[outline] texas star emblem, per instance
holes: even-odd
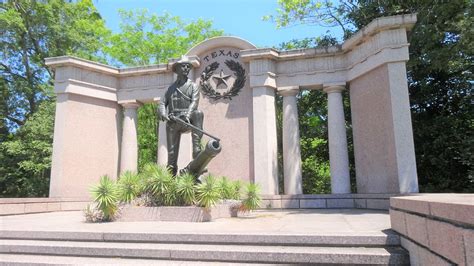
[[[216,89],[219,89],[219,85],[223,84],[224,86],[225,84],[225,89],[229,88],[228,87],[227,80],[232,76],[230,75],[225,75],[223,69],[221,69],[220,75],[213,75],[212,77],[216,82],[216,86],[215,84]]]
[[[233,100],[231,98],[237,96],[240,91],[244,86],[246,81],[246,77],[245,70],[241,64],[235,60],[229,59],[224,62],[225,66],[231,71],[232,71],[233,75],[226,74],[224,68],[221,68],[219,74],[213,74],[220,66],[219,62],[214,62],[207,66],[204,70],[201,75],[200,83],[201,87],[201,92],[208,97],[214,100],[225,99]],[[222,92],[218,92],[217,90],[223,90]],[[231,82],[233,79],[233,83]]]

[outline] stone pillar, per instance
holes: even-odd
[[[167,164],[167,156],[168,158],[167,149],[166,128],[166,122],[160,120],[159,122],[158,131],[158,135],[157,164],[159,165],[166,166]]]
[[[288,195],[302,194],[302,176],[300,142],[299,125],[297,103],[296,95],[299,93],[299,87],[294,86],[292,87],[286,87],[278,88],[279,94],[283,96],[283,132],[282,136],[283,140],[283,155],[284,177],[284,193]]]
[[[167,164],[167,149],[166,128],[166,122],[160,120],[159,113],[157,117],[158,121],[158,130],[157,134],[158,134],[157,160],[157,164],[159,165],[166,166]],[[165,97],[162,94],[161,96],[153,99],[154,102],[157,103],[157,111],[158,113],[159,104],[161,97]]]
[[[405,62],[395,62],[386,64],[372,70],[350,82],[351,116],[352,120],[357,187],[358,193],[418,193],[418,187],[414,146],[409,99]]]
[[[345,120],[343,106],[343,101],[341,92],[346,88],[342,85],[330,85],[324,87],[324,91],[328,94],[328,135],[330,159],[331,185],[331,190],[333,194],[350,193],[350,179],[346,131],[345,124]]]
[[[137,129],[137,110],[140,105],[137,101],[128,101],[126,102],[119,102],[123,107],[124,111],[124,115],[121,147],[120,170],[120,174],[128,170],[133,171],[137,171],[138,159],[138,152]]]
[[[275,90],[274,88],[262,86],[262,87],[253,87],[253,127],[254,163],[254,174],[255,178],[254,182],[259,184],[262,190],[262,194],[271,195],[277,195],[279,191],[278,186],[277,146],[276,116],[275,111]]]
[[[276,65],[274,61],[269,59],[250,60],[249,65],[250,70],[249,77],[250,86],[252,89],[253,115],[253,134],[254,182],[260,185],[262,194],[269,195],[275,195],[279,194],[278,181],[278,166],[276,116],[275,105],[276,75]]]

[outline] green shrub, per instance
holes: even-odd
[[[156,205],[172,205],[175,203],[176,193],[176,184],[175,179],[171,173],[166,167],[160,166],[156,164],[148,164],[144,166],[144,169],[141,174],[143,181],[142,189],[141,194],[147,194],[153,197],[153,201],[154,201]]]
[[[174,206],[179,205],[179,198],[177,193],[178,181],[176,177],[171,176],[171,179],[167,180],[166,187],[161,195],[161,199],[163,203],[164,206]]]
[[[211,175],[209,175],[204,178],[204,182],[200,184],[197,185],[196,190],[197,188],[196,194],[197,204],[200,206],[208,209],[213,206],[218,202],[220,198],[220,194],[218,186],[216,180],[216,178]]]
[[[137,197],[140,191],[139,186],[139,175],[134,172],[130,171],[125,171],[125,172],[121,174],[117,183],[119,195],[119,200],[122,202],[129,203]]]
[[[230,199],[236,200],[240,200],[241,199],[242,189],[242,181],[238,180],[236,180],[231,183],[231,188]]]
[[[257,209],[259,207],[261,200],[261,198],[259,194],[260,192],[260,187],[256,184],[254,184],[250,183],[246,185],[246,189],[244,198],[242,202],[241,210],[242,212],[246,212]]]
[[[223,176],[218,180],[217,185],[221,199],[231,199],[232,197],[232,183],[227,177]]]
[[[114,219],[118,208],[117,202],[118,200],[118,192],[117,187],[114,181],[110,179],[107,175],[101,177],[99,185],[91,189],[91,192],[99,210],[103,213],[105,221],[110,221]]]
[[[178,201],[183,202],[181,203],[188,206],[194,204],[195,200],[196,193],[195,192],[196,189],[195,184],[195,177],[190,174],[184,174],[178,178],[176,192],[179,199]]]

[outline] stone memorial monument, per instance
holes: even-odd
[[[321,90],[328,95],[329,150],[332,194],[350,193],[349,166],[342,93],[346,89],[350,97],[357,187],[357,193],[409,193],[418,191],[417,177],[406,73],[406,63],[409,58],[407,33],[416,22],[416,15],[400,15],[376,19],[341,45],[332,47],[282,51],[269,48],[257,48],[247,41],[234,37],[218,37],[207,40],[190,49],[186,55],[189,68],[188,79],[201,86],[201,94],[192,96],[199,99],[199,109],[207,115],[201,126],[220,138],[219,144],[226,148],[207,165],[210,173],[261,184],[263,195],[278,195],[277,139],[275,108],[275,95],[283,95],[283,161],[284,193],[290,195],[302,194],[302,176],[296,94],[302,90]],[[124,170],[137,170],[137,110],[142,103],[154,102],[166,105],[166,91],[180,75],[172,71],[179,61],[171,59],[168,64],[121,69],[69,56],[48,58],[46,63],[55,70],[55,92],[57,96],[50,197],[88,197],[88,187],[106,173],[114,179]],[[172,150],[175,140],[166,137],[167,123],[159,123],[158,164],[167,165],[169,157],[174,170],[184,168],[199,152],[196,145],[201,136],[198,132],[180,134],[182,144]],[[200,128],[200,119],[185,111],[183,118]],[[176,160],[174,152],[179,149],[179,156]]]

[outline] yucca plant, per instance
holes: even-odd
[[[250,183],[246,185],[245,195],[241,205],[240,210],[243,212],[248,212],[256,209],[260,206],[261,198],[259,194],[260,192],[260,187],[256,184]]]
[[[165,167],[160,166],[156,164],[149,164],[144,167],[144,170],[142,174],[144,179],[143,190],[142,192],[151,195],[154,199],[157,205],[172,205],[173,201],[175,190],[174,178],[169,170]]]
[[[114,181],[110,179],[106,174],[100,178],[100,183],[96,186],[91,189],[91,192],[95,202],[99,210],[103,212],[104,218],[105,221],[109,221],[113,220],[115,216],[118,209],[117,203],[118,199],[118,194],[117,187]]]
[[[151,179],[152,173],[158,171],[157,167],[160,167],[155,163],[146,163],[142,168],[141,172],[139,173],[140,179],[140,194],[145,194],[150,193],[151,187]]]
[[[232,183],[227,177],[223,176],[218,180],[217,184],[219,192],[221,199],[231,199],[232,197]]]
[[[177,184],[178,182],[176,177],[171,176],[171,178],[162,194],[161,195],[164,207],[165,206],[174,206],[178,205],[178,202],[179,198],[177,194]]]
[[[138,196],[139,192],[139,176],[137,173],[130,171],[125,171],[125,172],[121,174],[117,183],[118,190],[119,194],[119,200],[122,202],[129,203]]]
[[[240,200],[241,199],[242,189],[242,181],[238,180],[236,180],[232,182],[231,185],[230,199],[236,200]]]
[[[176,190],[179,200],[185,205],[193,205],[195,201],[195,179],[193,175],[189,174],[184,174],[178,178],[177,186]]]
[[[197,185],[196,192],[196,197],[198,205],[200,206],[208,209],[216,204],[220,198],[220,195],[216,180],[216,178],[211,175],[209,175],[204,178],[204,182],[201,182],[203,183]]]

